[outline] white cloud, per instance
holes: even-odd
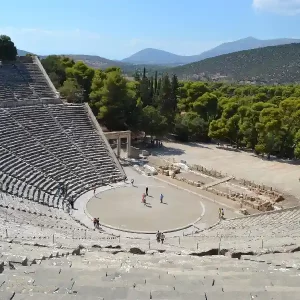
[[[300,14],[300,0],[253,0],[253,6],[256,10],[270,12],[283,15],[295,15]]]

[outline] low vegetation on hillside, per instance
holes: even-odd
[[[143,131],[147,134],[160,137],[167,133],[173,133],[180,141],[209,141],[213,139],[240,147],[250,148],[260,153],[282,157],[300,157],[300,87],[296,85],[280,86],[269,86],[235,85],[226,83],[196,82],[179,82],[176,75],[169,77],[168,75],[147,77],[146,69],[141,75],[136,73],[134,80],[129,81],[124,78],[119,68],[109,68],[104,71],[90,68],[81,62],[75,62],[67,58],[55,56],[46,58],[42,62],[54,83],[64,97],[71,102],[88,101],[98,120],[110,130],[122,130]]]
[[[300,82],[300,44],[285,45],[269,47],[237,52],[207,59],[197,62],[174,68],[168,71],[177,75],[181,79],[201,79],[243,82],[259,83],[264,84],[277,84],[295,83]]]

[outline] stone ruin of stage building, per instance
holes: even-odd
[[[233,201],[239,203],[240,208],[244,210],[251,209],[258,211],[270,211],[276,209],[282,208],[280,204],[285,200],[284,195],[273,188],[258,184],[242,179],[236,179],[232,176],[228,176],[228,174],[223,174],[219,171],[208,169],[198,165],[187,165],[183,163],[177,163],[166,161],[156,158],[150,158],[150,164],[156,167],[157,172],[166,176],[169,176],[176,180],[185,182],[190,185],[198,187],[213,194],[224,197]]]

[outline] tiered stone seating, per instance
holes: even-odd
[[[31,254],[31,259],[35,260],[35,264],[24,263],[24,259],[15,259],[10,256],[11,249],[6,247],[3,266],[3,271],[0,275],[0,295],[6,299],[28,300],[81,299],[95,300],[102,299],[118,300],[123,299],[154,299],[221,300],[238,300],[255,299],[260,300],[299,299],[299,272],[295,270],[281,270],[275,267],[250,261],[242,261],[218,256],[201,258],[183,255],[179,256],[171,253],[148,255],[134,255],[126,253],[111,254],[97,251],[87,252],[82,256],[60,255],[59,250],[54,250],[54,255],[43,260],[34,258],[45,255],[38,249],[35,255]],[[29,250],[25,249],[24,254]]]
[[[2,101],[6,100],[7,101],[11,101],[15,102],[16,100],[13,94],[9,88],[5,84],[3,80],[2,71],[0,67],[0,100]]]
[[[299,223],[298,208],[223,221],[207,230],[201,232],[201,243],[192,251],[189,245],[184,243],[188,240],[194,243],[199,240],[200,236],[182,237],[178,246],[172,245],[173,238],[168,238],[163,246],[150,239],[134,239],[122,237],[113,237],[101,232],[84,227],[62,211],[47,207],[35,202],[0,193],[0,294],[3,299],[83,299],[176,299],[230,300],[261,299],[298,299],[299,290],[299,273],[298,266],[300,259],[296,252],[289,261],[284,253],[274,254],[268,249],[261,256],[244,255],[256,250],[254,244],[243,253],[236,252],[231,254],[220,245],[220,255],[216,255],[219,241],[212,243],[211,238],[228,234],[232,239],[232,246],[236,240],[240,244],[248,244],[248,236],[243,236],[248,229],[246,224],[259,232],[253,234],[254,239],[262,234],[276,237],[280,244],[286,241],[278,235],[284,227],[290,228]],[[81,256],[68,255],[80,244],[84,246]],[[297,250],[296,228],[295,228],[293,244],[293,252]],[[274,227],[275,222],[281,226]],[[240,260],[231,257],[241,258]]]
[[[49,177],[46,177],[44,173],[43,173],[8,150],[0,146],[0,169],[1,167],[0,176],[2,185],[1,189],[12,194],[19,195],[35,201],[51,204],[49,203],[53,200],[51,194],[55,192],[57,188],[58,183]],[[15,185],[10,183],[15,180]]]
[[[229,220],[223,220],[208,230],[204,231],[206,236],[238,236],[243,237],[247,236],[260,237],[264,236],[267,237],[280,237],[290,236],[289,237],[299,236],[300,230],[299,220],[300,218],[300,207],[295,207],[288,209],[275,211],[266,213],[243,217],[238,218]]]
[[[92,188],[93,185],[101,184],[100,175],[96,173],[95,168],[89,162],[83,154],[63,130],[60,125],[48,112],[47,108],[41,107],[24,107],[20,107],[13,109],[9,109],[9,115],[19,123],[37,140],[51,153],[65,165],[69,170],[73,170],[76,180],[80,182],[84,185],[90,184]]]
[[[0,100],[2,104],[8,102],[13,102],[17,104],[26,101],[30,100],[31,103],[37,102],[38,104],[42,98],[58,98],[55,89],[50,86],[42,71],[37,63],[37,57],[34,61],[30,58],[26,58],[26,62],[22,62],[22,60],[18,60],[13,63],[3,63],[0,69]]]
[[[20,74],[16,64],[3,64],[0,68],[0,90],[2,90],[0,97],[1,100],[5,101],[9,100],[14,101],[22,101],[28,99],[35,99],[39,98],[34,94],[34,92],[29,85],[27,79]]]
[[[66,250],[59,249],[54,247],[34,247],[31,245],[20,244],[14,243],[9,243],[6,241],[0,241],[0,261],[4,262],[7,267],[9,262],[17,268],[20,266],[29,266],[32,264],[41,263],[41,261],[46,259],[50,259],[54,257],[66,256],[70,254],[70,251]]]
[[[16,65],[20,75],[24,77],[30,87],[34,89],[35,93],[41,98],[45,97],[46,98],[52,98],[56,97],[56,95],[54,91],[50,88],[46,79],[39,67],[36,63],[32,62],[33,63],[20,63]]]
[[[0,238],[5,239],[12,239],[15,241],[27,241],[36,242],[39,240],[51,246],[59,244],[63,245],[66,247],[72,247],[77,244],[79,239],[86,241],[90,244],[96,243],[103,239],[113,239],[111,235],[106,234],[101,231],[86,227],[72,218],[70,215],[61,210],[50,208],[48,206],[39,204],[35,202],[4,193],[0,193]]]
[[[255,253],[263,253],[268,250],[277,251],[285,251],[289,248],[293,248],[295,244],[300,243],[300,225],[299,221],[300,213],[300,207],[258,214],[234,219],[222,220],[218,223],[210,228],[187,235],[189,236],[180,237],[180,244],[178,238],[169,238],[167,244],[195,251],[199,249],[205,250],[216,249],[224,249],[230,251],[237,251],[244,252],[251,251]]]
[[[2,190],[15,195],[36,201],[62,207],[63,203],[54,197],[57,191],[59,183],[63,182],[68,184],[68,190],[66,196],[66,200],[72,195],[75,199],[83,193],[94,188],[123,178],[112,157],[109,156],[109,152],[100,136],[96,131],[83,106],[52,105],[48,106],[22,106],[0,110],[0,121],[2,125],[0,129],[0,177],[2,184]],[[84,122],[82,124],[76,116],[79,112]]]
[[[118,180],[120,177],[120,171],[117,166],[113,163],[113,159],[105,144],[90,119],[84,105],[49,105],[49,109],[51,113],[58,122],[71,140],[92,164],[104,180]],[[109,173],[109,179],[107,176]]]

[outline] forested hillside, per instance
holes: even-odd
[[[257,83],[272,84],[279,83],[279,84],[300,82],[300,44],[290,44],[288,45],[274,46],[237,52],[203,60],[201,61],[174,68],[167,71],[174,73],[181,79],[199,79],[203,78],[211,80],[223,80],[239,82],[241,81]]]
[[[258,153],[271,154],[281,157],[300,157],[300,85],[272,86],[234,85],[223,83],[179,82],[176,76],[169,77],[168,75],[147,77],[146,69],[141,76],[137,73],[134,81],[128,81],[123,77],[120,68],[109,68],[104,71],[92,69],[81,62],[75,62],[68,58],[54,56],[45,58],[42,62],[54,83],[64,97],[70,102],[88,101],[99,122],[104,125],[110,130],[122,130],[143,131],[147,134],[160,137],[167,133],[174,133],[180,141],[208,141],[212,139],[232,144],[238,147],[246,147],[254,150]]]

